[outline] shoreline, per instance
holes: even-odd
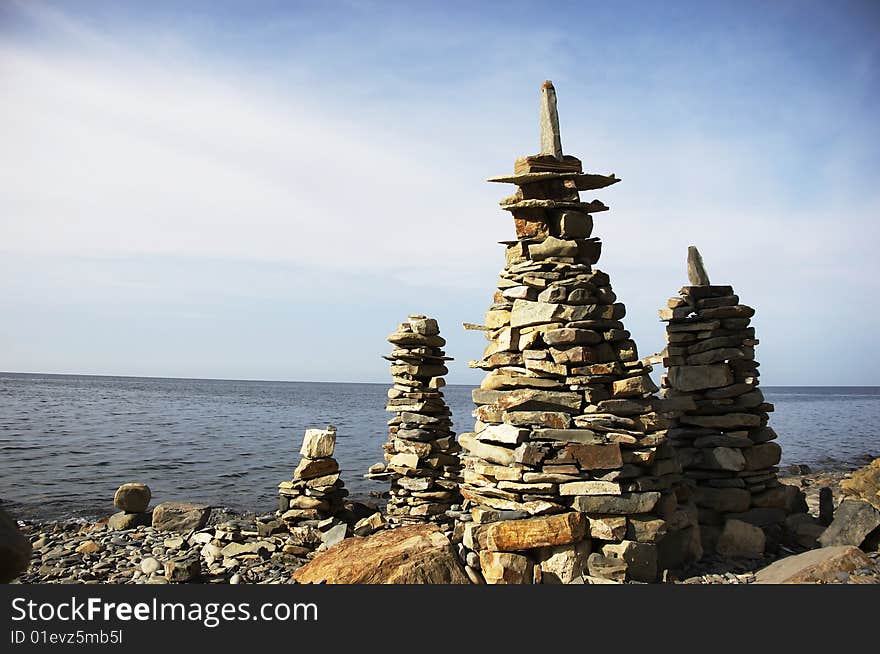
[[[872,461],[876,457],[866,453],[853,458],[851,463],[828,457],[828,465],[789,464],[780,466],[779,479],[806,478],[823,475],[836,476],[841,477],[856,470]],[[32,517],[24,513],[13,503],[4,502],[0,497],[0,508],[20,522],[31,525],[74,524],[89,525],[106,518],[117,510],[110,505],[106,509],[90,510],[83,509],[83,514],[57,517]],[[251,508],[240,508],[225,504],[213,504],[206,502],[213,511],[243,518],[251,518],[272,513],[274,508],[255,509]],[[348,501],[366,504],[385,504],[378,491],[371,491],[367,494],[362,493],[350,494]],[[185,498],[180,501],[195,502],[199,499]],[[176,500],[181,498],[168,498]]]
[[[30,566],[13,583],[109,583],[164,584],[174,582],[283,584],[294,582],[291,574],[333,543],[323,542],[320,530],[307,539],[293,537],[274,512],[240,512],[213,506],[205,528],[183,533],[157,530],[148,525],[122,531],[111,531],[102,521],[94,522],[83,518],[41,521],[18,520],[22,532],[34,546]],[[758,559],[727,558],[712,554],[681,570],[670,571],[664,582],[683,584],[749,584],[755,582],[755,572],[776,560],[798,552],[782,547],[778,553]],[[819,516],[819,493],[822,488],[831,487],[834,504],[838,505],[844,497],[839,482],[851,475],[854,469],[849,471],[815,470],[798,474],[790,469],[780,475],[780,482],[800,487],[805,492],[809,515]],[[876,570],[849,576],[839,583],[880,583],[880,552],[871,552]],[[182,566],[197,561],[196,573],[187,572]],[[375,507],[360,504],[359,509],[370,511]]]

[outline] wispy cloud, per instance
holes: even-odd
[[[463,321],[479,321],[504,257],[495,242],[511,236],[509,220],[496,203],[509,189],[482,183],[537,146],[537,86],[546,75],[558,81],[564,146],[597,172],[616,172],[624,182],[599,195],[613,210],[596,216],[596,233],[606,241],[602,264],[630,311],[628,325],[647,353],[662,345],[654,310],[684,282],[684,250],[690,242],[701,246],[713,278],[735,284],[744,300],[758,307],[766,377],[779,383],[811,383],[814,363],[804,356],[823,357],[821,382],[870,383],[874,373],[859,371],[856,349],[878,359],[878,347],[868,334],[879,314],[857,304],[877,292],[877,265],[870,236],[880,203],[878,125],[867,118],[878,99],[878,46],[856,40],[844,58],[840,34],[832,29],[821,53],[839,72],[833,80],[801,60],[811,39],[775,38],[772,27],[694,30],[696,18],[671,25],[652,13],[629,34],[601,11],[583,43],[558,26],[534,26],[527,2],[503,29],[476,10],[459,7],[459,18],[354,2],[330,16],[317,9],[238,24],[184,14],[159,21],[82,19],[52,5],[28,2],[10,5],[29,30],[0,32],[0,228],[5,360],[22,370],[64,359],[66,371],[90,365],[88,319],[65,342],[37,357],[29,336],[41,315],[59,318],[64,303],[94,317],[124,306],[112,321],[123,333],[144,306],[159,335],[140,352],[124,339],[109,349],[102,372],[144,372],[164,347],[176,374],[202,374],[209,361],[218,376],[242,376],[240,315],[250,313],[293,330],[304,317],[356,307],[362,329],[379,340],[411,308],[437,313],[448,335]],[[297,377],[273,367],[277,348],[291,348],[290,360],[318,346],[346,363],[350,379],[373,374],[372,353],[334,353],[333,345],[348,336],[341,328],[312,333],[313,343],[284,343],[283,329],[247,354],[247,375]],[[225,352],[162,335],[162,322],[172,320],[194,339],[208,314]],[[455,332],[453,379],[477,379],[464,363],[480,354],[479,338]],[[828,345],[828,333],[855,327],[855,349]],[[813,322],[817,298],[849,298]],[[284,303],[299,303],[300,316],[281,311]]]

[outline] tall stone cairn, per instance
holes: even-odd
[[[390,356],[383,357],[389,360],[394,386],[389,389],[386,410],[397,414],[389,423],[389,440],[383,446],[386,463],[371,467],[367,478],[391,480],[391,486],[386,511],[390,526],[429,522],[451,522],[461,503],[459,487],[461,473],[460,448],[452,430],[451,413],[445,402],[441,389],[445,384],[444,376],[448,371],[445,362],[451,360],[442,349],[446,341],[440,336],[437,320],[421,315],[411,315],[388,339],[394,346]]]
[[[541,103],[542,154],[517,159],[513,175],[493,178],[488,181],[515,184],[519,189],[500,204],[513,218],[517,239],[506,242],[506,263],[484,325],[464,325],[485,331],[489,342],[482,359],[470,364],[489,373],[473,393],[475,425],[473,433],[460,434],[464,466],[462,492],[467,510],[460,525],[461,554],[471,578],[492,583],[567,583],[584,579],[657,581],[664,570],[700,553],[695,507],[679,503],[675,489],[682,476],[665,432],[678,401],[658,399],[648,366],[639,360],[635,343],[621,321],[625,313],[605,273],[593,268],[601,252],[600,240],[591,236],[594,214],[608,209],[601,201],[582,202],[578,192],[604,188],[620,181],[615,176],[583,173],[580,159],[562,154],[554,87],[544,82]]]
[[[294,471],[292,480],[281,482],[279,486],[279,510],[284,521],[291,528],[301,524],[310,525],[334,516],[344,510],[344,500],[348,493],[340,477],[339,464],[333,456],[336,442],[336,427],[331,425],[324,429],[306,429],[300,452],[302,458]]]
[[[767,422],[774,405],[766,402],[759,386],[759,365],[755,358],[755,329],[750,324],[755,309],[742,304],[730,285],[711,285],[699,252],[691,245],[688,254],[688,275],[690,282],[658,312],[666,324],[667,346],[663,353],[663,364],[667,369],[661,383],[664,398],[682,403],[675,427],[668,432],[698,507],[704,549],[725,554],[760,555],[757,551],[745,552],[737,544],[737,534],[747,533],[747,526],[762,528],[771,537],[763,544],[769,549],[787,513],[803,509],[801,494],[795,487],[781,484],[776,478],[782,449],[775,441],[777,435]],[[760,537],[750,542],[761,544]]]

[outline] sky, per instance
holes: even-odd
[[[467,368],[487,344],[482,333],[464,331],[462,322],[482,323],[505,259],[499,241],[513,238],[512,220],[496,203],[514,189],[484,181],[512,170],[515,158],[539,151],[538,104],[541,81],[552,79],[558,93],[563,150],[582,159],[586,171],[621,176],[621,184],[581,196],[604,201],[612,210],[596,215],[594,235],[604,240],[600,263],[628,311],[625,321],[644,356],[662,349],[664,329],[655,312],[686,282],[686,246],[698,245],[713,283],[731,283],[744,303],[754,307],[764,385],[879,385],[880,360],[880,236],[880,5],[876,2],[525,2],[56,2],[0,0],[0,371],[249,379],[388,382],[386,338],[410,312],[435,316],[448,343],[451,383],[478,384],[483,372]]]

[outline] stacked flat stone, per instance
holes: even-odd
[[[441,389],[445,384],[443,377],[448,371],[445,362],[452,359],[444,354],[445,340],[440,336],[437,320],[420,315],[411,315],[388,339],[394,346],[391,356],[383,357],[390,361],[394,385],[388,392],[386,410],[397,414],[389,423],[389,440],[383,446],[386,464],[374,465],[367,477],[377,479],[390,479],[391,485],[386,511],[390,526],[428,522],[445,522],[451,520],[449,513],[460,509],[461,497],[458,490],[461,472],[460,449],[452,430],[451,413],[445,402]]]
[[[661,320],[666,321],[667,344],[663,360],[667,370],[662,382],[664,399],[689,402],[677,416],[677,425],[668,432],[688,482],[692,485],[699,514],[704,548],[731,554],[747,554],[742,551],[735,552],[736,531],[746,532],[746,528],[732,520],[767,529],[783,522],[787,513],[798,507],[800,493],[792,486],[783,485],[776,479],[782,450],[775,441],[777,434],[767,423],[774,406],[765,400],[759,386],[759,365],[755,358],[755,328],[749,324],[755,309],[742,304],[730,285],[711,285],[698,251],[691,246],[689,253],[689,274],[691,285],[683,287],[659,312]],[[752,543],[764,544],[760,538],[753,538]]]
[[[344,499],[348,494],[340,477],[338,462],[333,457],[337,435],[335,426],[331,425],[326,429],[306,429],[300,452],[302,456],[301,461],[294,471],[292,480],[281,482],[279,486],[279,510],[288,526],[292,527],[304,522],[325,520],[341,512],[344,508]]]
[[[593,268],[600,255],[600,240],[592,237],[593,213],[608,209],[600,201],[581,202],[578,191],[604,188],[620,181],[613,175],[584,174],[579,159],[561,154],[553,86],[545,81],[542,108],[543,154],[517,159],[514,175],[489,180],[517,184],[518,192],[500,203],[513,217],[518,240],[506,242],[506,263],[484,326],[465,326],[485,330],[489,343],[481,360],[471,364],[489,372],[473,394],[475,431],[461,435],[465,476],[461,490],[470,511],[462,528],[462,553],[470,576],[494,583],[572,582],[584,576],[656,582],[664,568],[680,563],[685,554],[699,555],[695,508],[679,505],[675,491],[681,472],[666,437],[670,411],[679,407],[678,401],[655,398],[649,367],[639,360],[636,345],[621,321],[626,311],[613,292],[608,275]]]

